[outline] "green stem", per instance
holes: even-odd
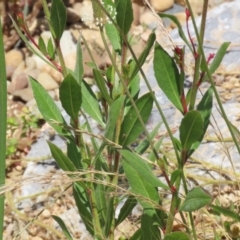
[[[202,17],[201,21],[200,34],[198,44],[197,56],[194,56],[195,60],[194,73],[192,89],[189,107],[189,110],[193,110],[195,105],[196,98],[198,87],[199,74],[200,66],[202,58],[202,54],[198,54],[200,53],[200,46],[203,46],[203,43],[205,28],[207,13],[208,4],[208,0],[204,0],[203,6]],[[190,11],[193,23],[195,26],[195,20],[193,16],[193,12],[190,5],[188,0],[186,1],[189,11]]]
[[[6,139],[7,119],[7,85],[6,70],[4,52],[4,47],[2,31],[2,27],[1,20],[0,21],[0,52],[1,56],[0,73],[0,187],[4,185],[5,183],[5,172],[6,144]],[[4,202],[5,196],[1,194],[0,199],[0,240],[4,239],[3,238],[4,220]]]

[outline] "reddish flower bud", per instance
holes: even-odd
[[[190,16],[191,18],[191,14],[188,8],[186,8],[185,10],[186,18],[187,22]]]
[[[20,27],[24,28],[25,24],[24,20],[24,16],[22,12],[16,12],[16,15],[19,27]]]
[[[210,53],[208,57],[207,62],[208,64],[215,56],[215,54],[214,53]]]
[[[174,48],[175,55],[176,53],[179,57],[182,53],[182,49],[177,46]]]

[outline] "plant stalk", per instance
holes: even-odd
[[[2,30],[2,26],[1,19],[0,20],[0,52],[1,58],[0,56],[1,61],[0,68],[0,117],[0,187],[2,187],[5,183],[5,173],[6,161],[5,163],[6,155],[6,141],[7,119],[7,86],[6,69],[4,52],[4,47]],[[4,239],[3,238],[4,222],[4,203],[5,197],[3,193],[1,196],[0,194],[0,240]]]

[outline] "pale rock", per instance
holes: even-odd
[[[86,26],[91,27],[95,26],[94,21],[93,15],[93,11],[91,1],[84,1],[81,3],[75,3],[73,6],[74,10],[78,13],[81,19]]]
[[[63,79],[63,77],[62,73],[61,73],[57,70],[53,68],[51,68],[49,73],[51,74],[51,75],[57,83],[61,83]]]
[[[42,240],[44,239],[38,236],[35,236],[30,238],[33,240]]]
[[[40,74],[40,70],[38,69],[33,69],[29,71],[28,70],[27,75],[33,77],[31,78],[37,79],[38,75]]]
[[[71,53],[76,51],[76,43],[75,43],[71,33],[70,30],[65,30],[63,33],[62,38],[61,36],[60,44],[62,51],[62,53],[64,57]],[[39,58],[38,56],[34,55],[33,56],[33,57],[36,63],[36,68],[41,69],[46,66],[46,62]],[[50,31],[45,31],[40,35],[44,38],[42,39],[48,39],[52,36],[51,35]]]
[[[15,66],[11,65],[6,65],[6,73],[7,79],[11,79],[12,76],[14,71],[16,68]]]
[[[67,10],[67,22],[70,23],[75,23],[79,21],[80,21],[81,18],[80,17],[78,13],[75,9],[68,7]]]
[[[6,66],[12,66],[13,68],[17,68],[17,67],[23,60],[23,53],[22,55],[21,51],[15,49],[11,49],[13,50],[8,51],[5,55]]]
[[[43,72],[39,74],[37,80],[46,90],[52,90],[58,88],[58,84],[56,82],[48,73]]]
[[[54,100],[55,96],[55,91],[54,90],[50,90],[49,92],[48,90],[48,93]]]
[[[12,75],[12,78],[16,77],[18,75],[23,72],[24,72],[24,71],[26,67],[26,65],[24,61],[23,61],[20,63],[19,64],[15,69]]]
[[[71,53],[65,57],[65,61],[66,65],[69,69],[73,70],[75,69],[76,59],[76,53],[74,52],[72,53]]]
[[[47,209],[45,209],[42,213],[41,215],[45,218],[50,218],[51,216],[51,212]]]
[[[26,88],[28,85],[28,76],[25,72],[21,73],[13,78],[12,79],[11,83],[8,86],[8,93],[10,93],[10,94],[17,90],[20,90]]]
[[[165,11],[173,6],[174,2],[174,0],[151,0],[151,4],[153,8],[154,8],[156,12],[161,12]]]
[[[177,12],[179,13],[175,13],[174,16],[177,17],[177,18],[182,26],[186,21],[186,16],[185,12]],[[178,26],[172,21],[171,20],[170,26],[171,28],[175,28]]]
[[[153,29],[157,27],[159,25],[158,18],[157,20],[155,16],[154,18],[153,12],[152,14],[147,8],[140,17],[140,24],[144,26],[147,26],[147,28]]]
[[[27,102],[32,99],[34,98],[32,89],[29,86],[28,88],[20,89],[22,90],[17,90],[12,93],[12,95],[16,97],[20,97],[23,101]]]

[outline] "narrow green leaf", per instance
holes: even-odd
[[[150,185],[156,187],[160,187],[164,189],[169,189],[169,187],[165,184],[160,181],[152,172],[147,163],[138,155],[134,153],[127,150],[121,150],[119,151],[123,157],[123,165],[127,166],[126,167],[131,166],[134,170],[135,174],[141,177],[143,181],[147,181]]]
[[[73,194],[78,210],[82,220],[84,223],[86,227],[86,228],[93,237],[94,233],[92,214],[90,208],[90,203],[87,197],[86,196],[85,190],[77,183],[74,183],[73,186]]]
[[[108,120],[106,126],[105,134],[105,138],[106,138],[112,141],[114,140],[114,130],[116,126],[116,123],[119,117],[120,111],[121,113],[121,108],[122,108],[125,97],[123,96],[121,96],[119,97],[112,102],[114,103],[111,104],[108,116]]]
[[[125,202],[121,209],[118,217],[115,222],[115,227],[117,227],[121,222],[125,220],[132,211],[135,206],[136,206],[137,202],[136,198],[132,196],[129,196]]]
[[[47,64],[52,67],[52,68],[57,69],[56,66],[55,66],[49,61],[44,57],[43,56],[39,51],[34,48],[26,37],[22,32],[22,31],[18,26],[17,24],[11,16],[9,14],[9,18],[10,17],[15,28],[18,34],[24,42],[30,51],[37,56]]]
[[[119,52],[121,49],[120,40],[120,36],[118,31],[115,26],[111,23],[107,23],[106,25],[105,23],[105,28],[107,36],[112,45],[114,50],[117,52]]]
[[[182,145],[182,149],[186,150],[188,151],[193,143],[194,143],[202,136],[203,130],[203,121],[200,112],[199,112],[196,110],[192,110],[186,114],[182,120],[181,124],[179,128],[180,132],[180,140]]]
[[[49,38],[47,46],[47,52],[51,59],[55,59],[55,51],[54,46],[52,40],[52,38]]]
[[[234,212],[228,209],[218,206],[217,206],[210,204],[210,207],[214,210],[222,214],[226,217],[229,217],[239,222],[240,221],[240,217],[239,213]]]
[[[209,124],[212,111],[213,99],[213,89],[210,87],[206,92],[202,98],[200,102],[197,107],[197,109],[201,115],[203,122],[203,132],[201,136],[192,146],[190,151],[189,156],[198,148],[201,143],[202,139],[203,139],[206,132]]]
[[[159,195],[156,187],[154,187],[148,183],[149,182],[145,179],[143,180],[142,178],[135,169],[134,167],[133,167],[125,161],[123,161],[123,165],[124,171],[131,187],[132,191],[132,192],[137,195],[135,196],[143,208],[152,208],[156,207],[159,201]]]
[[[120,136],[120,144],[124,146],[126,146],[130,144],[136,140],[136,139],[143,130],[143,128],[139,120],[136,112],[134,108],[132,106],[124,118],[122,125]],[[153,100],[149,92],[137,100],[136,103],[137,108],[141,116],[144,123],[146,123],[150,116],[153,104]]]
[[[116,8],[117,14],[116,19],[119,27],[125,36],[129,32],[131,25],[133,21],[133,12],[131,0],[123,0],[125,1],[120,0],[116,0]]]
[[[151,49],[156,39],[156,35],[155,32],[153,32],[150,34],[145,47],[143,51],[138,59],[138,64],[134,62],[134,67],[132,72],[131,73],[130,82],[133,79],[138,72],[139,71],[139,67],[142,67],[143,63],[144,64],[147,57],[148,56]]]
[[[137,154],[143,154],[148,148],[150,144],[147,138],[142,141],[141,142],[136,148],[135,151]],[[150,139],[153,140],[158,132],[159,128],[160,127],[162,123],[160,123],[156,125],[154,129],[153,129],[149,135],[150,135]]]
[[[154,146],[154,149],[158,152],[159,149],[161,145],[163,140],[164,140],[164,136],[162,137],[158,140]],[[153,150],[152,149],[148,156],[148,160],[152,162],[155,162],[156,160],[156,156]]]
[[[136,100],[138,99],[138,95],[140,91],[140,78],[138,74],[131,80],[131,81],[128,86],[129,90],[129,92],[130,92],[133,99]],[[131,101],[129,99],[129,103],[131,106],[131,102],[130,104]]]
[[[148,209],[144,211],[141,218],[142,240],[143,239],[154,240],[161,239],[160,232],[159,228],[158,227],[155,223],[156,223],[155,218],[156,220],[156,211],[153,209]]]
[[[172,172],[170,181],[171,185],[173,185],[179,177],[180,179],[182,175],[182,170],[178,169]]]
[[[66,22],[67,18],[66,9],[62,0],[52,0],[52,3],[50,13],[50,22],[56,38],[59,41],[61,37],[66,26]]]
[[[196,211],[197,210],[205,206],[211,202],[212,201],[212,197],[207,194],[199,187],[196,187],[189,191],[182,205],[180,206],[179,211],[190,212]]]
[[[72,162],[76,168],[78,170],[83,169],[83,166],[81,160],[82,160],[80,151],[78,147],[75,142],[74,142],[70,140],[68,140],[67,143],[67,155],[68,157]]]
[[[4,45],[3,37],[2,24],[2,17],[0,20],[0,57],[1,61],[0,68],[0,187],[3,187],[5,185],[6,169],[6,142],[7,136],[7,110],[8,106],[7,89],[7,84],[6,69]],[[6,227],[4,218],[5,208],[4,200],[5,198],[5,194],[1,194],[0,197],[0,239],[4,239],[6,237],[5,232]]]
[[[74,77],[70,74],[66,76],[62,82],[59,89],[60,99],[63,107],[68,114],[71,118],[76,119],[78,118],[78,115],[82,101],[81,94],[81,87],[77,82]]]
[[[186,233],[182,232],[172,232],[174,233],[167,234],[164,238],[164,240],[190,240],[190,239]]]
[[[74,76],[79,85],[81,85],[82,79],[84,74],[83,61],[83,55],[81,45],[81,43],[80,38],[77,43],[77,56],[74,72]]]
[[[75,171],[77,170],[72,162],[62,151],[62,150],[52,143],[48,141],[49,142],[47,142],[50,149],[52,155],[55,160],[60,168],[65,171]]]
[[[100,109],[99,104],[97,100],[95,95],[89,85],[83,80],[82,83],[81,88],[82,86],[82,107],[87,114],[88,114],[102,126],[104,127],[105,125],[104,121],[103,123],[102,115]]]
[[[94,190],[95,194],[96,201],[97,207],[101,220],[101,221],[105,226],[106,221],[109,221],[105,218],[107,218],[106,214],[107,210],[110,206],[107,205],[106,197],[107,195],[105,186],[101,184],[97,184]],[[96,176],[97,179],[103,180],[102,176]]]
[[[180,94],[178,88],[178,83],[180,76],[177,66],[173,58],[157,43],[156,43],[155,47],[153,64],[155,76],[159,86],[166,95],[171,102],[182,112],[182,107],[180,99]]]
[[[55,215],[52,215],[52,218],[58,223],[62,230],[64,234],[67,239],[68,240],[73,240],[73,239],[64,222],[61,218]]]
[[[63,128],[64,127],[57,124],[53,123],[52,124],[52,120],[61,124],[64,124],[65,122],[62,116],[60,111],[54,101],[48,93],[35,79],[30,76],[29,77],[29,78],[33,91],[35,99],[37,103],[37,105],[44,119],[61,135],[67,134]]]
[[[130,239],[131,240],[141,240],[142,238],[142,231],[140,227],[133,235]]]
[[[45,55],[47,54],[47,51],[45,43],[42,37],[40,36],[38,41],[38,45],[41,52]]]
[[[192,48],[192,47],[188,41],[188,38],[186,37],[182,28],[182,26],[177,17],[173,15],[162,13],[158,13],[158,15],[162,18],[168,18],[174,22],[177,26],[179,34],[179,35],[186,44],[191,51],[193,51]]]
[[[220,65],[222,61],[222,60],[226,53],[228,48],[231,43],[230,42],[226,42],[222,44],[218,50],[209,68],[210,73],[213,74],[217,69]],[[207,76],[206,76],[203,81],[206,80]]]
[[[105,236],[109,236],[110,230],[111,230],[112,222],[114,218],[114,197],[110,197],[107,202],[108,204],[106,216],[105,231]]]
[[[97,69],[93,69],[93,71],[94,79],[99,89],[102,96],[107,102],[110,106],[112,102],[112,99],[111,99],[108,91],[106,87],[106,82],[100,71]]]

